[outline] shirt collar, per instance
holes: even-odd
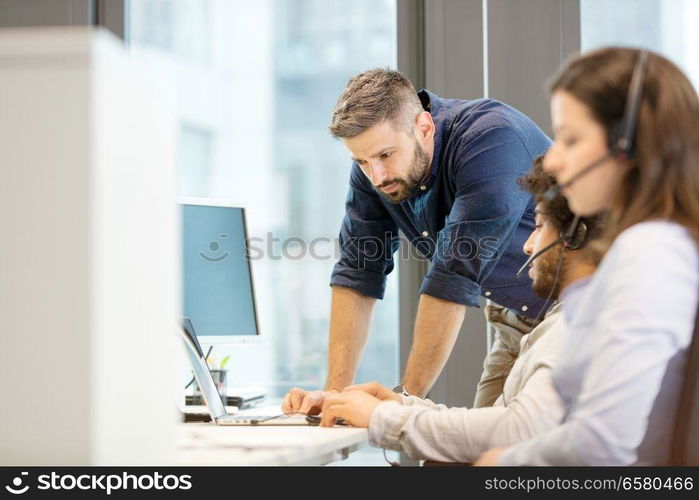
[[[547,312],[546,311],[545,317],[548,317],[559,312],[562,308],[563,304],[562,300],[558,300],[551,306]]]
[[[445,107],[442,99],[435,94],[425,89],[418,91],[418,96],[422,104],[424,110],[429,111],[435,124],[434,147],[434,152],[430,169],[430,174],[425,181],[425,184],[428,188],[433,182],[437,175],[440,165],[439,159],[442,152],[445,127],[443,125],[444,119],[442,113]]]
[[[582,278],[574,282],[564,289],[561,294],[561,302],[563,302],[563,307],[564,313],[568,321],[572,319],[578,304],[579,303],[584,291],[591,280],[592,276],[587,276],[589,277]]]

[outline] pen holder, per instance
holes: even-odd
[[[227,404],[227,374],[228,370],[212,369],[210,372],[219,394],[224,404]],[[193,400],[192,404],[197,405],[202,405],[206,403],[203,401],[201,390],[195,379],[193,387]]]

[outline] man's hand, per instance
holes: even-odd
[[[285,396],[282,405],[282,411],[285,413],[301,413],[311,415],[315,415],[320,413],[324,400],[330,395],[335,394],[339,391],[308,391],[298,388],[293,388]]]
[[[390,389],[376,382],[370,382],[368,383],[353,385],[346,387],[342,392],[355,391],[361,391],[373,396],[382,401],[395,401],[402,404],[402,399],[400,395],[394,392]]]
[[[320,426],[327,427],[332,427],[335,423],[336,419],[341,418],[351,425],[357,427],[368,427],[372,415],[375,409],[383,401],[363,391],[349,391],[326,397],[322,407],[322,417]]]
[[[506,448],[493,448],[483,453],[474,464],[474,466],[494,466],[498,465],[498,460],[500,456],[508,449]]]

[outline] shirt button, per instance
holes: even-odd
[[[423,230],[422,235],[425,237],[429,236],[429,235],[428,231],[424,231]]]
[[[523,311],[527,311],[528,310],[528,306],[525,305],[521,307],[522,312]]]
[[[426,186],[425,185],[421,185],[420,188],[422,191],[426,190]]]
[[[489,297],[491,295],[491,291],[486,291],[485,294],[486,297]]]

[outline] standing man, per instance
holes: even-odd
[[[518,188],[517,179],[529,172],[534,158],[549,148],[550,140],[527,116],[505,104],[489,99],[470,100],[443,99],[425,90],[418,92],[400,72],[375,68],[351,78],[337,102],[329,129],[333,136],[342,140],[353,160],[345,214],[340,233],[341,257],[333,271],[328,363],[329,371],[324,392],[293,389],[285,396],[283,411],[318,412],[328,391],[338,391],[352,383],[367,337],[375,301],[383,297],[386,276],[391,272],[400,229],[415,248],[433,262],[422,283],[411,351],[402,383],[395,391],[424,397],[444,367],[460,329],[467,307],[477,306],[480,295],[497,303],[485,311],[490,322],[496,325],[496,345],[487,358],[476,405],[490,405],[497,397],[519,346],[519,338],[533,326],[544,301],[532,293],[530,278],[514,276],[526,257],[520,250],[534,228],[534,204],[531,196]]]

